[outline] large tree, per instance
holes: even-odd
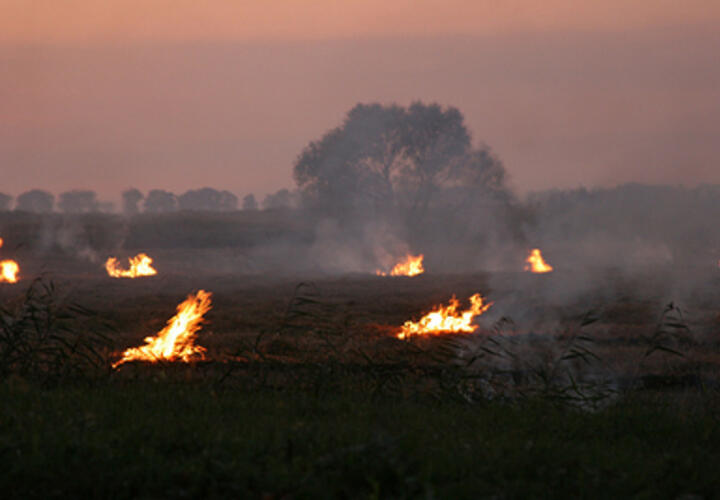
[[[341,217],[391,215],[421,223],[430,208],[439,204],[457,204],[478,196],[502,196],[506,194],[503,165],[485,148],[473,149],[463,116],[456,108],[416,102],[406,108],[397,105],[359,104],[350,111],[341,125],[325,134],[321,139],[310,143],[300,155],[294,167],[294,177],[302,194],[304,206]]]

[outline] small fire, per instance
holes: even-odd
[[[146,253],[141,253],[136,256],[129,258],[130,268],[127,270],[123,270],[119,268],[119,263],[117,258],[113,257],[108,258],[105,264],[105,267],[109,276],[116,278],[133,278],[156,275],[157,271],[152,266],[152,259]]]
[[[0,262],[0,282],[17,283],[18,280],[19,266],[16,261],[10,260],[4,260]]]
[[[128,361],[145,361],[153,363],[161,360],[189,362],[195,359],[205,359],[206,348],[194,344],[196,333],[201,328],[200,324],[203,320],[203,316],[211,307],[211,293],[199,290],[195,296],[191,295],[177,307],[177,314],[167,322],[167,326],[154,337],[145,338],[146,345],[125,350],[122,358],[111,366],[114,368]]]
[[[477,325],[472,324],[475,317],[483,314],[492,306],[492,302],[485,304],[481,295],[477,293],[470,297],[470,308],[463,311],[458,311],[460,304],[454,295],[447,306],[439,306],[416,322],[408,321],[402,326],[396,338],[403,339],[417,335],[434,335],[460,333],[471,333],[478,329]]]
[[[17,283],[18,279],[19,270],[19,266],[17,262],[13,260],[2,260],[0,263],[0,282]],[[0,238],[0,247],[4,246],[3,245],[3,240],[4,239]]]
[[[376,270],[376,275],[381,276],[405,276],[412,277],[424,273],[423,262],[424,255],[413,256],[408,254],[404,259],[393,267],[389,273],[384,272],[380,270]]]
[[[540,249],[534,248],[526,260],[525,270],[534,273],[547,273],[553,271],[553,267],[546,263],[543,258]]]

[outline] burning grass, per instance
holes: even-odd
[[[485,303],[483,297],[477,293],[470,297],[470,308],[463,311],[458,311],[460,304],[454,295],[447,306],[440,305],[416,322],[406,320],[396,337],[400,339],[406,339],[414,336],[471,333],[477,330],[478,326],[473,323],[474,319],[484,313],[491,307],[493,303]]]
[[[211,294],[200,289],[195,295],[191,295],[177,307],[177,314],[170,319],[165,327],[155,337],[147,337],[143,346],[127,349],[123,354],[121,359],[111,366],[115,368],[129,361],[143,361],[153,363],[160,361],[175,361],[188,362],[205,358],[206,348],[194,344],[196,333],[200,330],[203,317],[211,308]]]
[[[18,282],[19,269],[19,265],[15,261],[11,260],[2,260],[0,263],[0,282],[14,283]]]
[[[377,270],[375,274],[378,276],[401,276],[412,277],[424,273],[423,261],[424,257],[422,254],[415,256],[408,254],[400,261],[388,272]]]
[[[541,253],[540,249],[534,248],[530,253],[526,260],[525,270],[534,273],[548,273],[553,271],[553,267],[546,263]]]
[[[0,283],[4,282],[9,283],[17,283],[19,278],[18,277],[20,269],[18,263],[13,260],[5,259],[7,260],[0,260]],[[1,249],[4,243],[2,238],[0,238],[0,247]]]
[[[129,258],[129,268],[126,270],[120,269],[118,259],[114,257],[111,257],[106,260],[105,267],[108,275],[114,278],[136,278],[156,275],[157,271],[152,266],[153,259],[144,253],[139,253],[138,255]]]

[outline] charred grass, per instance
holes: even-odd
[[[1,288],[0,389],[0,487],[10,498],[51,497],[447,498],[608,497],[628,496],[676,498],[686,494],[712,498],[720,488],[716,472],[720,457],[720,393],[717,385],[720,349],[710,334],[715,316],[708,309],[689,315],[677,304],[652,301],[639,292],[595,310],[568,308],[550,332],[502,317],[484,323],[481,335],[399,341],[393,337],[394,327],[456,294],[462,299],[477,291],[491,294],[484,276],[445,276],[395,280],[358,276],[309,280],[298,277],[187,276],[180,274],[133,281],[109,280],[102,276],[44,278],[20,288]],[[108,366],[123,349],[158,331],[187,294],[201,287],[214,292],[213,307],[197,342],[208,348],[209,360],[186,365],[129,363],[114,371]]]

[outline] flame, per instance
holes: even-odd
[[[152,259],[144,253],[141,253],[136,256],[129,258],[130,268],[126,270],[119,269],[118,264],[118,260],[114,257],[108,258],[105,264],[105,267],[109,276],[116,278],[133,278],[156,275],[157,271],[152,266]]]
[[[416,322],[406,321],[397,335],[397,338],[402,339],[417,335],[433,335],[459,333],[472,333],[477,329],[477,325],[472,324],[474,318],[482,314],[492,306],[492,302],[485,304],[481,295],[477,293],[470,297],[470,308],[464,311],[458,311],[460,304],[454,295],[447,306],[439,306]]]
[[[167,322],[167,326],[154,337],[147,337],[143,346],[127,349],[120,360],[113,364],[113,369],[126,362],[136,360],[154,363],[160,360],[189,362],[193,359],[205,359],[206,348],[194,344],[196,333],[201,328],[200,324],[203,320],[203,316],[211,307],[211,293],[199,290],[195,296],[191,295],[177,307],[177,314]]]
[[[424,255],[415,256],[408,254],[405,258],[394,266],[389,273],[390,276],[407,276],[412,277],[424,273],[423,262]],[[376,275],[381,276],[387,276],[389,274],[380,270],[376,270]]]
[[[534,248],[526,260],[525,270],[534,273],[547,273],[553,271],[553,267],[546,263],[543,258],[540,249]]]
[[[10,260],[4,260],[0,262],[0,282],[16,283],[18,280],[19,266],[16,261]]]
[[[17,262],[13,260],[2,260],[0,263],[0,282],[17,283],[18,279],[19,270],[19,266]],[[0,238],[0,247],[2,247],[4,243],[2,238]]]

